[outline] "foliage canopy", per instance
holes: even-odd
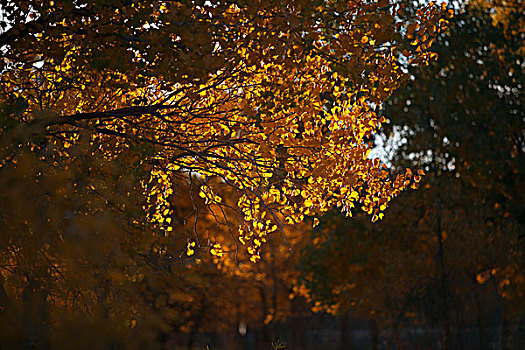
[[[269,321],[282,318],[287,291],[278,286],[277,270],[291,260],[266,253],[268,264],[246,267],[243,276],[236,275],[237,258],[258,261],[263,243],[273,244],[268,235],[318,215],[336,206],[348,214],[357,206],[377,220],[393,197],[415,182],[410,171],[393,179],[377,160],[369,159],[371,138],[385,120],[376,113],[381,104],[407,77],[406,66],[426,63],[434,57],[427,51],[435,37],[446,26],[445,7],[430,3],[415,12],[406,12],[402,5],[387,0],[371,1],[212,1],[60,0],[54,1],[0,0],[0,301],[0,322],[5,342],[40,347],[71,348],[69,335],[90,330],[99,335],[86,348],[141,346],[140,342],[172,329],[196,330],[209,324],[203,310],[212,310],[219,285],[208,282],[227,277],[245,284],[246,275],[261,280],[256,286],[265,309],[259,312]],[[247,245],[246,251],[215,261],[226,253],[227,239]],[[202,259],[185,257],[204,250],[214,255]],[[232,306],[239,297],[231,294]],[[132,330],[141,337],[128,337]],[[291,247],[295,237],[288,236]]]
[[[384,120],[376,114],[376,108],[407,77],[402,65],[424,63],[432,56],[427,51],[435,36],[447,23],[441,16],[445,8],[432,3],[407,16],[401,5],[387,1],[196,1],[106,1],[86,2],[69,0],[44,2],[27,0],[15,2],[2,1],[1,70],[2,137],[22,129],[32,137],[26,141],[18,132],[13,144],[30,144],[41,149],[51,142],[61,146],[47,157],[68,156],[68,147],[78,141],[96,145],[110,159],[127,150],[139,155],[141,166],[152,174],[142,184],[149,197],[149,220],[168,233],[172,230],[167,217],[173,212],[167,199],[172,184],[200,189],[200,196],[220,217],[226,188],[234,189],[238,196],[235,210],[243,217],[236,229],[240,241],[247,244],[256,261],[261,241],[270,233],[336,206],[348,214],[359,200],[362,209],[377,218],[391,199],[411,182],[411,172],[391,180],[377,162],[368,158],[370,138]],[[2,150],[5,162],[13,159],[14,147]]]

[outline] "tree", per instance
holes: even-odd
[[[520,189],[523,183],[524,125],[522,106],[524,102],[522,57],[523,39],[523,5],[518,2],[509,2],[505,7],[497,6],[483,10],[473,7],[457,18],[454,34],[443,38],[443,45],[437,46],[438,59],[435,70],[415,73],[415,79],[408,84],[405,94],[394,100],[389,110],[399,124],[414,132],[400,149],[399,156],[400,164],[406,164],[409,157],[434,175],[436,184],[442,191],[437,190],[433,197],[437,204],[436,217],[443,216],[436,232],[440,248],[439,258],[443,261],[441,271],[443,283],[448,279],[453,286],[457,272],[466,273],[465,278],[476,274],[479,283],[491,282],[485,287],[494,289],[500,325],[502,347],[507,341],[509,324],[520,319],[523,315],[510,311],[520,309],[519,295],[523,293],[523,265],[521,261],[523,256],[524,204]],[[458,251],[462,243],[471,247],[467,256]],[[457,212],[447,214],[449,203],[456,203]],[[409,122],[405,111],[413,112]],[[461,193],[461,198],[447,191]],[[476,40],[464,40],[468,37]]]
[[[390,161],[401,169],[408,166],[425,169],[424,188],[412,193],[404,193],[399,201],[391,206],[380,226],[362,222],[343,222],[338,218],[322,223],[318,248],[306,252],[304,280],[311,293],[310,297],[325,305],[360,311],[363,316],[375,318],[381,326],[399,330],[404,327],[423,326],[428,329],[439,329],[441,348],[488,347],[491,341],[499,340],[502,347],[521,348],[524,334],[511,328],[523,322],[522,299],[525,288],[523,284],[523,198],[522,194],[524,145],[523,90],[522,32],[511,32],[505,24],[494,24],[491,12],[469,7],[454,16],[449,33],[440,35],[433,48],[438,55],[438,60],[426,69],[410,69],[411,79],[386,102],[384,112],[391,122],[383,128],[395,150]],[[523,11],[508,11],[506,21],[513,24],[523,21]],[[497,339],[489,339],[489,326],[499,330]],[[477,328],[478,339],[468,338],[468,328]],[[413,337],[404,340],[399,336],[396,342],[418,341]],[[333,271],[348,271],[344,275]]]
[[[445,27],[444,9],[432,3],[406,18],[398,5],[385,0],[376,2],[330,1],[164,1],[106,0],[91,2],[73,1],[1,1],[0,6],[0,183],[2,187],[0,225],[0,313],[7,343],[68,348],[70,339],[59,334],[75,334],[84,322],[102,335],[84,346],[92,348],[115,346],[137,347],[157,336],[151,329],[165,331],[166,324],[195,333],[207,323],[202,313],[215,305],[205,298],[212,294],[206,281],[227,275],[208,260],[225,254],[223,237],[232,237],[233,245],[246,244],[251,261],[257,261],[269,234],[297,224],[336,205],[348,214],[359,199],[363,209],[377,219],[391,199],[412,182],[410,172],[391,179],[377,161],[369,159],[369,139],[384,121],[374,110],[407,77],[403,65],[427,63],[432,57],[427,50],[435,35]],[[28,325],[10,321],[13,315],[27,315]],[[205,299],[188,305],[192,292]],[[414,39],[413,46],[403,42],[406,35]],[[60,314],[68,314],[64,322],[57,319]]]
[[[434,37],[445,25],[440,8],[433,3],[421,9],[410,18],[399,18],[400,6],[389,2],[317,1],[283,3],[279,1],[216,2],[170,2],[103,1],[87,3],[66,0],[43,3],[37,1],[3,2],[2,64],[1,93],[6,124],[27,127],[42,142],[64,142],[65,147],[78,141],[80,135],[86,132],[89,143],[100,145],[111,158],[126,148],[135,150],[167,187],[171,177],[186,179],[187,187],[200,187],[200,195],[210,203],[221,203],[221,187],[233,187],[239,194],[238,211],[244,219],[236,234],[252,247],[254,260],[258,259],[259,248],[253,241],[277,230],[335,206],[349,213],[358,197],[365,199],[363,209],[374,216],[410,182],[409,173],[390,180],[378,163],[367,158],[370,147],[366,142],[384,120],[373,111],[406,77],[398,57],[401,53],[414,64],[426,62],[430,56],[427,50]],[[168,205],[157,192],[149,195],[159,221]],[[414,38],[413,45],[403,45],[404,35]],[[222,180],[211,186],[209,179],[215,176]]]
[[[76,145],[69,148],[69,152],[81,158],[82,162],[56,157],[57,164],[49,163],[47,156],[56,151],[56,146],[49,145],[43,149],[18,148],[15,160],[4,163],[0,170],[0,180],[2,187],[0,210],[1,214],[0,265],[0,322],[2,326],[1,341],[9,347],[64,348],[72,347],[88,348],[118,345],[129,347],[140,344],[147,336],[135,339],[131,338],[132,324],[137,312],[147,316],[144,306],[136,292],[137,276],[144,272],[144,261],[138,255],[137,249],[146,253],[153,240],[152,230],[145,231],[133,217],[143,211],[133,172],[122,174],[120,159],[102,160],[96,157],[97,148],[86,148]],[[12,139],[2,138],[2,150],[10,146]],[[113,179],[109,189],[107,178]]]

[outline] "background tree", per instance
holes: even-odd
[[[392,146],[392,163],[402,169],[407,166],[425,169],[424,188],[416,192],[404,194],[398,205],[392,205],[381,224],[375,225],[334,219],[322,224],[318,240],[318,248],[306,252],[304,276],[305,285],[310,288],[310,298],[345,309],[349,306],[375,320],[382,326],[394,330],[392,342],[397,342],[399,347],[413,342],[447,348],[487,347],[496,340],[505,348],[520,348],[523,343],[522,323],[523,263],[524,204],[522,195],[524,154],[523,79],[522,32],[509,30],[504,24],[494,24],[491,14],[471,7],[457,14],[449,33],[441,35],[433,47],[439,58],[429,70],[411,69],[411,78],[405,88],[394,94],[385,106],[384,114],[392,121],[384,129],[390,140],[386,144]],[[416,325],[427,329],[427,339],[418,339],[417,335],[402,336],[402,331]],[[508,24],[523,21],[523,11],[506,11]],[[440,329],[439,342],[433,339],[433,329]],[[477,328],[477,338],[468,335],[468,329]],[[497,336],[489,335],[491,329],[496,329]]]
[[[75,145],[67,150],[84,161],[75,161],[70,157],[58,157],[61,146],[49,144],[44,147],[16,147],[16,160],[4,163],[0,170],[0,180],[2,184],[1,205],[0,315],[2,344],[14,347],[58,348],[79,347],[91,348],[111,344],[128,346],[137,345],[145,338],[135,339],[130,338],[135,313],[143,306],[135,291],[137,275],[141,274],[142,259],[138,259],[138,252],[148,250],[153,236],[133,218],[141,212],[141,192],[137,190],[133,172],[123,174],[121,159],[100,159],[97,149]],[[12,139],[3,137],[2,150],[12,146]],[[85,339],[78,335],[91,333],[98,336]],[[54,165],[48,160],[53,156]]]

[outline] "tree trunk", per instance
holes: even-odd
[[[369,322],[369,326],[371,342],[372,350],[379,350],[379,331],[377,322],[373,319],[372,318]]]
[[[268,307],[267,306],[268,300],[266,292],[264,285],[260,285],[258,288],[261,300],[261,305],[262,319],[260,325],[260,332],[262,333],[261,344],[259,344],[258,348],[263,349],[268,349],[271,345],[272,341],[272,337],[271,330],[265,322],[264,323],[265,319],[269,313]]]
[[[306,347],[305,336],[306,323],[303,315],[303,311],[304,305],[302,304],[303,298],[295,297],[291,302],[291,317],[289,317],[290,331],[291,329],[290,349],[303,349]]]
[[[447,350],[451,349],[451,335],[449,315],[448,285],[448,276],[446,267],[444,245],[443,231],[442,231],[440,207],[441,205],[440,199],[438,196],[438,206],[436,214],[437,219],[436,224],[436,231],[435,231],[438,244],[437,261],[439,267],[441,278],[441,287],[440,285],[442,304],[442,323],[444,332],[442,342],[442,350]]]
[[[3,308],[7,307],[8,303],[8,296],[5,290],[4,285],[4,279],[2,275],[0,273],[0,310],[1,312]]]
[[[39,288],[30,282],[23,292],[23,300],[24,304],[23,309],[23,321],[24,343],[23,348],[28,350],[37,349],[45,350],[50,348],[48,329],[47,323],[48,319],[47,311],[47,291],[41,288]]]
[[[478,299],[480,298],[478,295],[477,302],[477,313],[476,320],[478,331],[478,339],[479,349],[482,350],[487,350],[488,348],[488,338],[486,326],[482,311],[482,304],[480,300]]]
[[[340,334],[339,349],[342,350],[351,350],[353,349],[353,345],[352,336],[350,329],[350,319],[347,311],[345,311],[339,316]]]
[[[201,326],[202,320],[205,314],[207,308],[207,304],[203,304],[195,318],[194,324],[191,328],[188,339],[187,345],[187,349],[190,350],[192,349],[196,339],[197,334]]]
[[[403,340],[402,339],[397,322],[393,325],[392,334],[393,341],[395,345],[395,349],[398,350],[403,350],[404,348]]]

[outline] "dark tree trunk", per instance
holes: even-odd
[[[203,304],[195,318],[193,326],[192,326],[188,337],[187,348],[188,350],[192,350],[199,330],[201,326],[203,318],[205,314],[207,306]]]
[[[369,321],[369,326],[372,350],[379,350],[379,331],[377,322],[373,319]]]
[[[404,350],[404,344],[400,333],[399,328],[397,323],[395,323],[393,327],[392,334],[393,342],[395,345],[395,349],[398,350]]]
[[[478,297],[477,302],[477,311],[476,320],[478,331],[478,339],[479,349],[482,350],[487,350],[488,348],[488,338],[486,326],[485,321],[483,315],[483,310],[482,303],[479,299],[479,295]]]
[[[261,299],[261,308],[263,320],[262,318],[260,325],[260,330],[262,333],[262,349],[266,349],[270,347],[273,339],[272,338],[273,336],[271,326],[270,326],[264,322],[267,316],[269,315],[268,300],[267,294],[264,285],[259,286],[259,291]]]
[[[344,311],[339,317],[340,332],[339,349],[342,350],[351,350],[354,348],[353,345],[352,336],[350,328],[350,318],[347,311]]]
[[[23,292],[23,300],[24,304],[23,315],[22,314],[23,320],[24,343],[23,348],[28,350],[37,349],[50,349],[49,337],[48,330],[47,291],[30,282]]]
[[[306,321],[303,316],[304,308],[303,299],[296,297],[291,302],[291,311],[292,315],[289,319],[290,329],[291,330],[290,349],[302,349],[306,348],[305,333],[306,325]]]

